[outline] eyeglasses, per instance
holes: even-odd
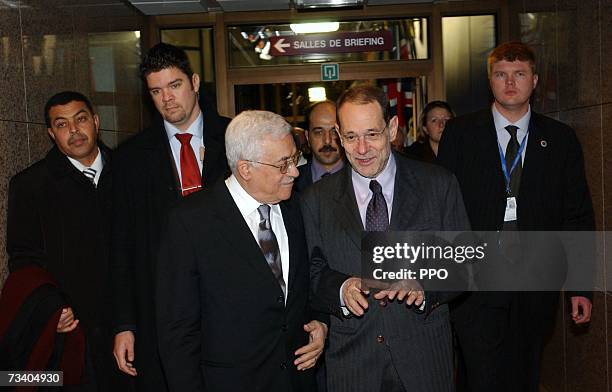
[[[387,124],[382,130],[369,130],[362,135],[357,135],[356,133],[350,132],[344,135],[340,134],[341,139],[343,140],[344,144],[353,144],[357,143],[360,138],[364,138],[368,142],[377,142],[382,140],[384,132],[387,128]]]
[[[329,129],[317,128],[310,131],[309,132],[309,136],[313,138],[320,139],[324,137],[328,132],[331,139],[337,139],[338,135],[335,127]]]
[[[278,165],[274,164],[266,163],[258,161],[246,160],[246,161],[263,165],[274,167],[280,170],[280,174],[286,174],[291,166],[297,167],[299,161],[302,154],[301,151],[298,150],[292,157],[288,158]]]

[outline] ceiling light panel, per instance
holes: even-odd
[[[220,5],[224,12],[255,11],[268,10],[288,10],[290,7],[290,0],[260,0],[256,1],[250,0],[217,0],[217,3]]]

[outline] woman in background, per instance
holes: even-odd
[[[432,101],[425,106],[419,118],[419,126],[418,130],[417,141],[405,149],[405,154],[411,158],[427,162],[434,163],[437,155],[439,142],[447,121],[454,118],[454,114],[448,103],[443,101]]]

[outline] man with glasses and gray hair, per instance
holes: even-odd
[[[302,208],[311,260],[313,302],[330,313],[329,346],[326,350],[327,390],[337,392],[381,391],[388,392],[403,391],[436,392],[453,391],[452,342],[448,308],[446,304],[452,295],[415,289],[383,290],[369,296],[361,278],[361,240],[363,231],[451,230],[467,230],[469,226],[458,185],[452,174],[436,166],[411,160],[392,152],[391,143],[399,129],[397,116],[390,118],[385,92],[375,86],[362,85],[347,90],[338,100],[338,131],[349,165],[337,173],[328,176],[307,189],[302,196]]]
[[[171,212],[166,233],[163,237],[158,265],[157,304],[159,349],[170,391],[315,391],[312,367],[322,352],[327,331],[326,323],[312,319],[309,308],[309,266],[302,219],[297,201],[290,199],[293,183],[298,174],[296,164],[300,157],[293,140],[290,125],[280,116],[266,111],[244,111],[228,125],[225,137],[227,159],[232,172],[228,179],[181,201]]]

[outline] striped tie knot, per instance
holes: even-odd
[[[95,169],[91,168],[85,168],[83,171],[83,173],[93,184],[94,182],[97,171]]]

